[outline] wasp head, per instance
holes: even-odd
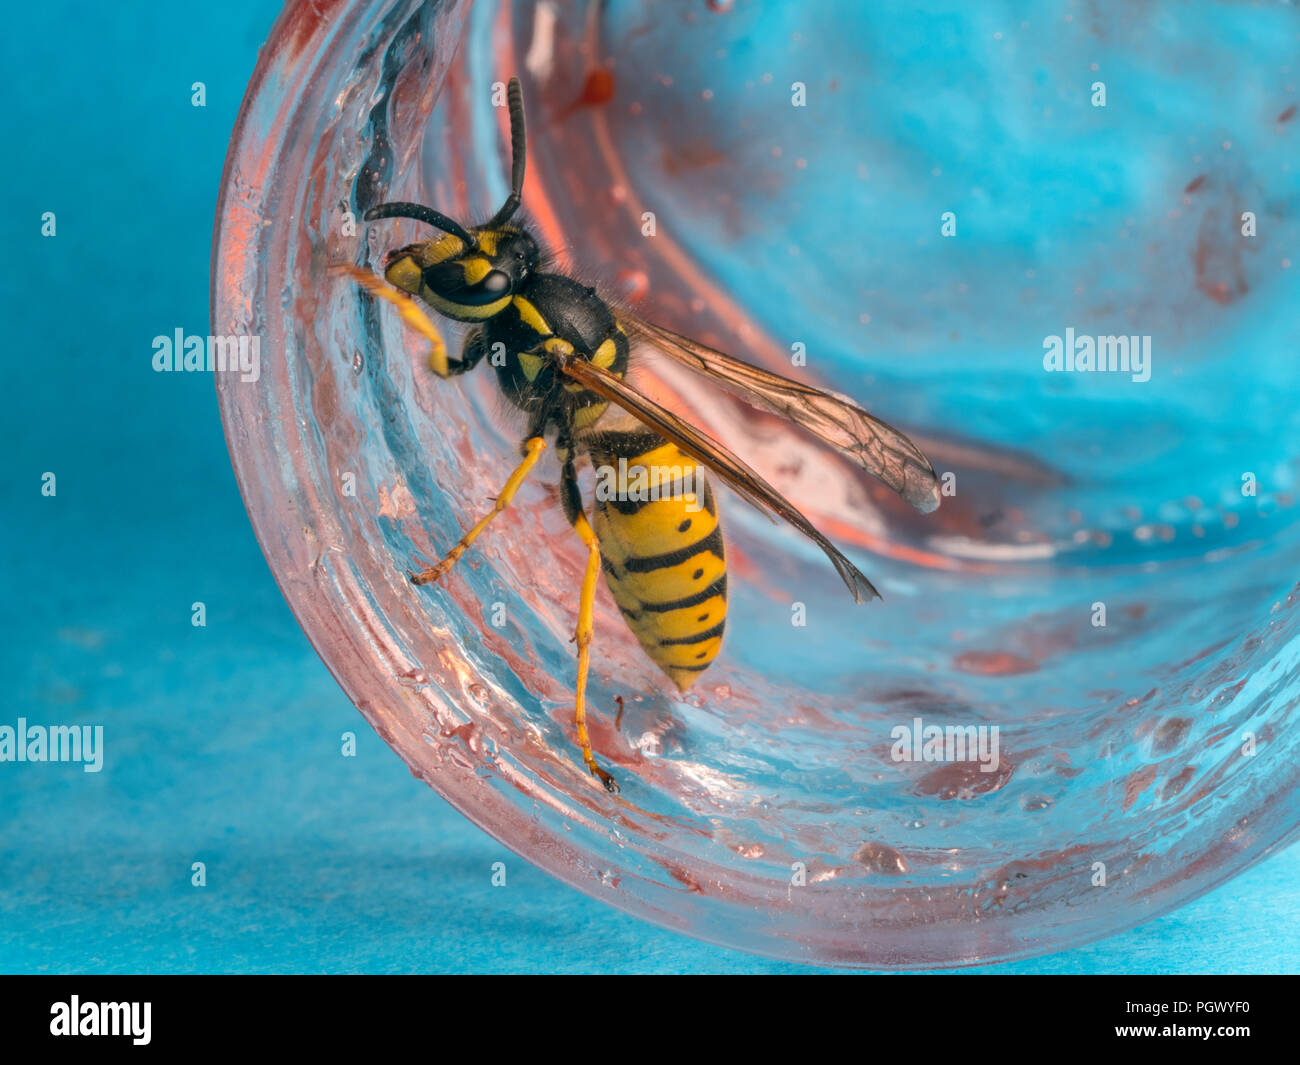
[[[408,218],[428,223],[444,235],[390,252],[385,262],[385,278],[392,284],[418,297],[447,317],[464,321],[481,321],[499,314],[539,264],[539,252],[535,241],[522,227],[508,224],[521,204],[526,158],[524,107],[520,80],[511,77],[507,93],[510,120],[512,165],[510,194],[495,215],[483,225],[467,229],[457,221],[430,207],[406,202],[383,203],[366,211],[365,219]]]
[[[406,246],[389,253],[385,262],[384,275],[390,283],[418,297],[446,316],[463,321],[481,321],[492,317],[504,309],[513,295],[538,266],[539,250],[531,234],[517,227],[486,226],[465,230],[460,234],[446,233],[438,238]]]

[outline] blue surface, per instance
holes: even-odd
[[[12,266],[3,309],[9,326],[2,477],[6,565],[1,580],[0,656],[11,693],[0,726],[24,715],[36,723],[103,724],[107,754],[99,775],[68,765],[0,765],[0,971],[799,971],[704,945],[640,924],[555,883],[482,834],[408,773],[344,698],[290,616],[253,538],[231,473],[210,378],[153,373],[151,338],[178,328],[205,335],[212,214],[229,132],[274,5],[244,1],[214,7],[118,6],[115,12],[62,3],[11,12],[4,67],[22,91],[0,119],[17,156],[5,170],[4,244]],[[1293,848],[1184,910],[1103,943],[989,972],[1300,972],[1300,850]],[[57,211],[58,237],[40,237],[40,214]],[[207,108],[190,107],[190,85],[207,83]],[[43,472],[58,474],[57,497],[40,496]],[[207,863],[207,887],[189,885],[194,861]],[[192,602],[207,604],[207,627],[191,627]],[[341,735],[356,732],[356,758],[341,757]],[[492,864],[506,863],[507,886],[491,887]]]

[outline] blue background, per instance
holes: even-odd
[[[3,498],[6,565],[0,578],[0,658],[11,694],[0,721],[104,725],[105,771],[86,775],[77,766],[0,764],[0,971],[800,971],[696,943],[627,918],[547,878],[479,831],[409,774],[348,703],[293,621],[252,536],[230,468],[210,377],[152,372],[152,337],[180,328],[206,336],[212,216],[232,121],[277,7],[262,0],[176,8],[135,2],[113,7],[55,2],[13,11],[1,45],[12,93],[0,119],[10,148],[0,226],[7,255]],[[1300,849],[1293,848],[1183,910],[1103,943],[1019,964],[968,972],[1294,972],[1300,969]],[[40,236],[42,212],[57,212],[57,237]],[[207,887],[190,886],[191,863],[206,862]],[[192,82],[206,82],[207,107],[190,106]],[[356,732],[357,757],[340,757],[341,735]],[[192,602],[207,604],[207,627],[191,627]],[[57,473],[57,497],[39,494],[43,472]],[[506,862],[507,886],[491,887],[491,865]]]

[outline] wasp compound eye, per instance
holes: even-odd
[[[512,287],[512,280],[508,274],[499,270],[490,270],[477,280],[471,280],[473,273],[465,260],[456,260],[429,266],[424,270],[424,282],[435,294],[457,305],[471,307],[485,306],[499,300],[508,295]]]

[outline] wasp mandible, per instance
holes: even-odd
[[[549,269],[528,226],[512,220],[521,205],[527,152],[521,83],[513,77],[507,86],[512,156],[511,191],[498,211],[484,224],[467,227],[427,205],[387,202],[366,211],[366,221],[404,217],[428,224],[442,235],[390,251],[385,260],[384,280],[351,265],[341,268],[374,295],[395,305],[404,321],[431,342],[430,367],[443,379],[472,370],[489,351],[505,352],[495,367],[501,391],[528,419],[520,460],[491,508],[438,563],[409,574],[416,586],[439,580],[511,500],[554,436],[564,513],[588,551],[576,626],[575,724],[585,766],[612,793],[619,787],[594,758],[586,724],[586,694],[597,580],[602,569],[612,597],[647,654],[685,692],[719,653],[727,612],[726,559],[717,502],[704,474],[705,468],[758,508],[790,523],[824,551],[858,603],[879,595],[869,580],[779,492],[729,449],[644,395],[626,380],[633,343],[648,346],[719,384],[749,403],[788,419],[853,459],[923,513],[938,507],[939,490],[932,464],[908,438],[848,399],[755,367],[606,303],[594,289]],[[576,461],[583,457],[600,470],[618,469],[618,490],[594,501],[589,517],[578,483]],[[472,324],[459,360],[450,359],[441,333],[413,297],[449,319]],[[641,491],[629,490],[632,477],[639,478]]]

